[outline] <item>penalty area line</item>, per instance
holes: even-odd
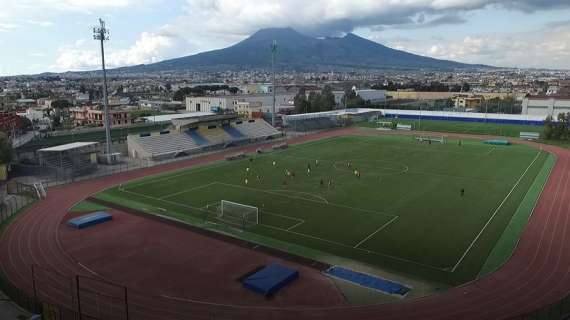
[[[372,233],[366,237],[354,246],[354,248],[357,248],[372,237],[376,234],[384,229],[389,225],[399,218],[399,216],[395,216],[390,220],[388,222],[381,226],[376,230]]]

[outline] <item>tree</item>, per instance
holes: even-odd
[[[47,115],[51,118],[52,124],[52,128],[56,128],[61,125],[61,121],[62,115],[66,118],[68,117],[69,112],[68,112],[72,105],[68,100],[60,99],[52,102],[51,108],[47,110]]]
[[[544,139],[553,139],[554,133],[554,128],[553,119],[551,115],[548,115],[545,120],[544,123],[545,127],[542,134]]]
[[[357,95],[355,91],[351,89],[347,89],[346,91],[345,89],[345,94],[343,99],[343,103],[346,108],[358,108],[367,107],[370,105],[366,101],[359,96]]]
[[[0,132],[0,164],[7,164],[12,161],[13,155],[12,143],[11,142],[8,138],[8,137],[4,132]]]
[[[306,92],[304,88],[301,88],[298,93],[295,97],[294,99],[295,113],[309,113],[309,103],[307,99]]]

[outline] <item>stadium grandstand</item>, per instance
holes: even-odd
[[[376,109],[348,109],[293,115],[283,115],[283,124],[289,130],[301,132],[318,130],[330,128],[347,126],[357,122],[368,121],[375,119],[382,115],[381,111]]]
[[[377,109],[387,118],[417,119],[454,121],[473,122],[485,122],[501,124],[537,125],[543,125],[546,116],[511,114],[481,113],[447,111],[404,110]],[[358,109],[361,110],[370,110],[368,109]]]
[[[176,158],[213,150],[226,148],[231,146],[242,145],[280,137],[281,133],[265,121],[261,119],[255,119],[243,120],[234,115],[203,115],[172,119],[170,129],[152,133],[144,133],[128,136],[127,141],[129,156],[133,158],[159,160]]]

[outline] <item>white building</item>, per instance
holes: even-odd
[[[522,106],[522,115],[528,115],[547,116],[549,115],[556,119],[560,113],[566,113],[570,112],[570,96],[529,96],[523,99]]]
[[[385,90],[363,89],[361,90],[355,90],[356,94],[357,95],[363,99],[363,100],[373,102],[384,102],[386,99],[386,92]]]
[[[237,100],[229,96],[223,96],[219,97],[186,97],[186,110],[192,112],[221,112],[227,110],[235,110],[235,105],[237,104]]]
[[[254,94],[250,95],[217,96],[193,97],[186,97],[186,110],[192,112],[218,112],[226,110],[236,110],[237,102],[249,102],[255,104],[261,104],[264,110],[270,110],[270,108],[273,104],[273,94]],[[286,94],[276,94],[276,105],[279,106],[293,105],[293,101],[295,96],[294,94]]]

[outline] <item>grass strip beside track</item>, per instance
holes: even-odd
[[[102,210],[107,210],[107,207],[87,201],[83,201],[73,206],[69,211],[73,213],[80,212],[103,211]]]

